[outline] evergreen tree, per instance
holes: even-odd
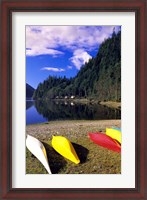
[[[73,78],[69,79],[64,76],[63,78],[59,77],[54,77],[50,76],[42,83],[40,83],[34,93],[33,98],[36,99],[47,99],[60,97],[58,98],[63,98],[68,95],[69,97],[73,95],[77,97],[85,98],[89,98],[93,97],[99,100],[108,100],[121,101],[121,30],[116,34],[114,29],[113,32],[112,37],[105,40],[101,45],[97,54],[95,58],[90,59],[88,62],[83,65],[77,75]]]

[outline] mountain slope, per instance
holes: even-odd
[[[32,98],[33,94],[35,90],[33,87],[26,83],[26,98]]]
[[[119,101],[121,100],[121,32],[117,33],[113,32],[112,37],[105,40],[101,45],[97,54],[95,58],[90,59],[88,62],[83,65],[78,73],[75,78],[69,79],[65,78],[50,77],[42,83],[40,83],[34,94],[35,99],[41,98],[45,99],[46,98],[55,98],[57,97],[62,98],[66,96],[70,96],[74,95],[78,98],[95,98],[100,101],[104,100],[108,100]]]

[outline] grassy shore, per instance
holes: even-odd
[[[90,140],[88,136],[88,132],[93,132],[100,131],[105,133],[106,127],[110,127],[114,126],[119,127],[121,126],[121,120],[93,120],[89,121],[83,120],[74,120],[70,121],[55,121],[41,124],[31,125],[26,126],[26,134],[29,134],[37,138],[42,141],[46,149],[49,163],[51,170],[53,174],[121,174],[121,154],[118,153],[99,146],[95,144]],[[72,143],[78,155],[81,162],[77,165],[66,159],[60,155],[52,148],[51,143],[52,135],[61,135],[67,137]],[[26,147],[26,174],[46,174],[47,172],[41,163],[31,154]]]
[[[72,102],[76,104],[98,104],[109,107],[115,109],[121,109],[121,102],[111,101],[101,101],[94,99],[82,98],[78,99],[76,98],[74,99],[54,99],[55,102]]]
[[[121,102],[105,101],[98,102],[100,103],[98,104],[102,105],[112,108],[117,109],[121,109]]]

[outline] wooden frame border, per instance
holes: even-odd
[[[0,126],[1,134],[1,141],[0,145],[1,161],[0,169],[1,175],[1,199],[7,199],[11,198],[20,199],[42,199],[46,198],[51,199],[103,199],[107,199],[111,198],[116,199],[120,198],[131,199],[147,199],[147,160],[145,152],[145,143],[146,139],[145,132],[146,128],[145,121],[146,117],[145,94],[146,90],[145,86],[147,82],[145,78],[146,73],[145,64],[147,64],[147,43],[145,39],[147,39],[147,0],[129,0],[131,1],[123,0],[74,0],[24,0],[2,0],[1,5],[1,46],[0,85],[1,102],[0,100],[1,120]],[[12,77],[12,15],[11,17],[12,12],[38,12],[61,12],[67,12],[103,12],[135,12],[136,16],[136,35],[135,40],[136,64],[135,90],[136,94],[135,101],[136,120],[135,131],[136,142],[135,146],[136,164],[136,169],[135,173],[136,180],[134,189],[129,188],[123,189],[79,189],[36,189],[12,189],[12,157],[11,153],[12,147]]]

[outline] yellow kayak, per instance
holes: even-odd
[[[121,144],[121,131],[111,128],[106,128],[106,135],[107,135],[116,140]]]
[[[81,162],[80,161],[73,146],[70,141],[66,138],[62,136],[53,136],[52,141],[52,147],[60,154],[64,157],[77,164]]]

